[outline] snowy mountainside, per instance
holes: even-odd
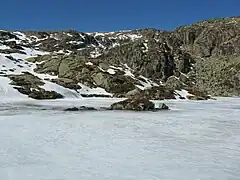
[[[240,96],[240,68],[239,64],[240,52],[239,36],[240,32],[240,17],[232,17],[230,18],[225,18],[202,21],[188,26],[181,26],[172,31],[163,31],[155,29],[144,29],[114,32],[94,33],[86,33],[73,30],[61,31],[0,31],[0,75],[2,80],[0,93],[5,95],[16,90],[20,93],[35,99],[48,99],[73,97],[77,98],[86,97],[122,97],[126,98],[131,97],[146,97],[150,99],[173,99],[177,98],[184,99],[193,99],[197,100],[208,99],[209,95],[220,96]],[[9,92],[5,90],[9,88]]]
[[[46,99],[44,97],[38,97],[29,95],[29,93],[42,91],[47,92],[56,92],[67,98],[74,98],[98,96],[102,97],[112,97],[112,94],[107,92],[102,87],[89,87],[79,82],[76,83],[79,88],[70,89],[52,81],[58,78],[58,75],[52,75],[49,73],[40,73],[33,71],[43,62],[31,62],[26,59],[48,56],[52,56],[51,57],[70,54],[71,50],[62,49],[58,51],[58,47],[54,52],[43,51],[44,48],[41,49],[41,44],[50,39],[59,39],[60,35],[55,33],[47,35],[39,33],[37,33],[37,36],[33,36],[29,31],[25,34],[21,32],[16,32],[0,31],[0,73],[1,79],[0,92],[1,96],[16,96],[20,95],[17,90],[22,93],[36,99],[41,98]],[[126,63],[119,67],[112,66],[108,69],[104,70],[99,66],[97,67],[100,71],[114,76],[115,74],[119,72],[137,82],[136,87],[143,89],[154,86],[158,86],[159,85],[142,76],[137,80]],[[14,81],[19,77],[30,76],[40,80],[43,85],[36,86],[30,83],[31,80],[25,79],[23,85],[27,84],[30,92],[26,93],[25,90],[19,88],[22,84]],[[127,35],[123,33],[118,33],[116,38],[123,40],[130,39],[133,41],[142,36],[134,34],[132,35]],[[88,45],[96,48],[89,54],[91,59],[92,54],[98,50],[98,48],[107,49],[95,39],[94,44]],[[92,37],[102,38],[106,34],[94,33]],[[89,67],[94,66],[94,63],[85,61],[85,65]],[[83,39],[87,39],[87,34],[83,34],[79,33],[78,35]],[[63,31],[62,34],[71,37],[77,34],[71,34]],[[65,42],[66,44],[74,44],[69,42]],[[51,96],[46,98],[55,98]],[[108,36],[108,40],[112,38]],[[70,49],[74,47],[70,45]],[[95,42],[98,46],[94,45]],[[75,44],[80,44],[79,42]]]

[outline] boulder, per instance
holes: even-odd
[[[111,105],[110,108],[112,110],[125,110],[142,111],[154,111],[155,109],[155,104],[149,100],[145,98],[137,98],[139,99],[133,98],[135,99],[127,99],[123,101],[117,102]]]
[[[97,109],[93,107],[80,106],[79,108],[77,107],[67,108],[63,111],[96,111]]]
[[[11,85],[22,86],[35,87],[44,85],[44,81],[43,83],[42,80],[36,76],[35,76],[28,72],[24,72],[23,74],[15,75],[11,75],[7,76],[9,77],[11,81],[12,79]]]
[[[160,107],[157,109],[167,110],[170,108],[165,104],[163,103],[162,102],[161,107]]]
[[[175,90],[179,90],[184,88],[184,83],[182,81],[181,82],[179,78],[175,76],[172,76],[168,78],[165,84],[165,86],[169,89]]]
[[[129,99],[119,102],[112,104],[111,107],[112,110],[126,110],[143,111],[152,111],[156,108],[155,107],[154,103],[148,100],[148,99],[142,98],[144,99]]]
[[[134,89],[134,90],[128,92],[125,97],[130,98],[139,98],[144,97],[153,100],[173,99],[176,99],[173,90],[169,90],[166,86],[164,86],[160,85],[162,86],[157,86],[142,90],[138,89]]]
[[[28,96],[31,98],[39,100],[50,99],[59,99],[64,98],[64,96],[54,91],[47,91],[43,89],[39,88],[41,89],[36,90],[32,90]]]

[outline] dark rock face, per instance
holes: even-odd
[[[142,99],[129,99],[119,102],[112,104],[110,109],[115,110],[126,110],[143,111],[152,111],[156,108],[155,107],[154,103],[145,98],[140,98]]]
[[[44,82],[41,81],[41,79],[35,76],[28,72],[23,73],[25,74],[15,75],[9,75],[8,77],[12,80],[11,85],[14,85],[14,88],[18,90],[21,93],[27,95],[31,98],[40,100],[41,99],[59,99],[64,97],[60,94],[54,91],[47,91],[39,87],[40,86],[44,85]]]
[[[160,109],[167,110],[170,108],[165,104],[163,103],[160,108]]]
[[[140,111],[151,111],[162,110],[166,110],[170,108],[165,104],[162,104],[162,106],[158,108],[155,108],[155,104],[148,99],[144,97],[139,97],[137,98],[133,98],[127,99],[123,101],[117,102],[111,105],[110,109],[113,110],[123,110]]]
[[[63,95],[60,94],[54,91],[48,91],[41,89],[39,90],[35,90],[31,91],[31,92],[28,96],[31,98],[39,100],[48,99],[59,99],[63,98]]]
[[[81,89],[81,85],[80,87],[77,82],[74,82],[74,80],[65,78],[59,78],[55,79],[52,79],[52,83],[53,82],[59,85],[67,88],[76,90]]]
[[[166,110],[170,108],[166,105],[164,104],[163,103],[161,107],[157,108],[155,108],[155,104],[148,99],[144,97],[137,97],[139,98],[135,98],[127,99],[123,101],[118,102],[111,105],[110,108],[112,110],[125,110],[142,111],[151,111],[162,110]]]
[[[35,76],[28,72],[24,72],[23,74],[17,75],[9,75],[8,77],[12,80],[11,84],[13,85],[20,86],[25,86],[30,88],[30,87],[34,88],[35,87],[44,85],[44,84],[41,80],[41,79]]]
[[[63,111],[96,111],[97,109],[93,107],[80,106],[78,109],[78,107],[68,108]]]
[[[128,98],[139,98],[144,97],[152,100],[156,100],[171,99],[175,99],[174,89],[168,89],[164,86],[157,86],[159,87],[154,87],[144,90],[139,90],[135,89],[134,91],[130,91],[126,96]]]

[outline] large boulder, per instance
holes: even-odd
[[[54,91],[47,91],[41,88],[40,88],[36,90],[32,90],[28,96],[31,98],[39,100],[50,99],[59,99],[64,98],[64,96]]]
[[[169,89],[165,86],[159,85],[161,86],[157,86],[145,89],[144,90],[136,89],[133,90],[128,92],[126,95],[127,98],[139,98],[144,97],[153,100],[157,100],[172,99],[176,99],[175,97],[174,90],[170,89]]]
[[[175,76],[172,76],[168,78],[165,84],[165,85],[168,89],[175,90],[179,90],[184,89],[185,86],[183,82],[181,82],[179,78]]]
[[[68,108],[64,109],[64,111],[96,111],[97,109],[93,107],[81,106],[80,107],[76,107]]]
[[[110,108],[112,110],[125,110],[142,111],[153,111],[163,109],[168,109],[168,106],[164,104],[159,108],[156,108],[154,103],[149,100],[149,99],[143,97],[141,98],[137,98],[127,99],[123,101],[117,102],[111,105]]]
[[[140,98],[142,99],[127,99],[123,101],[112,104],[111,107],[112,110],[126,110],[143,111],[152,111],[156,108],[155,107],[154,103],[145,98]]]

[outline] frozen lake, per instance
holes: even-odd
[[[44,101],[0,104],[0,180],[7,180],[240,180],[240,98],[232,98],[213,101],[196,102],[192,101],[170,101],[165,103],[170,106],[171,111],[153,112],[120,112],[112,111],[106,112],[102,111],[96,112],[63,112],[60,107],[87,103],[94,106],[108,106],[111,102],[105,100],[67,101],[56,101],[48,102]]]

